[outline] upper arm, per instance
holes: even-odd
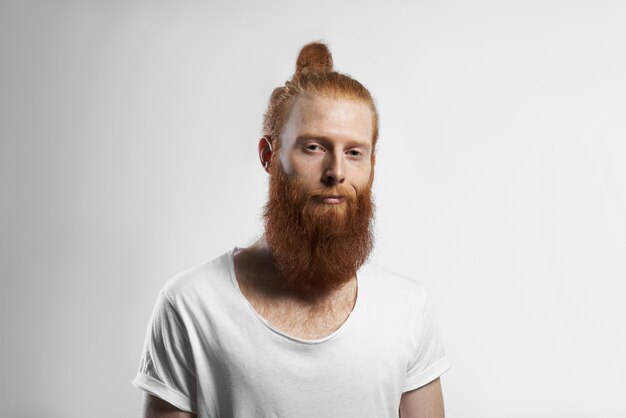
[[[192,348],[187,331],[187,326],[174,306],[162,291],[157,299],[146,335],[139,370],[132,383],[135,387],[152,396],[145,398],[146,411],[154,410],[167,412],[166,408],[150,398],[159,398],[184,411],[197,411],[197,382]],[[178,417],[170,414],[164,417]]]
[[[399,412],[401,418],[444,418],[444,408],[442,391],[439,377],[426,385],[411,391],[403,393],[401,399]]]
[[[180,410],[167,402],[153,395],[147,393],[144,395],[143,412],[142,418],[197,418],[197,415],[192,413]]]

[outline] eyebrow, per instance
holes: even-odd
[[[332,140],[328,137],[322,135],[318,135],[308,134],[300,134],[296,139],[296,143],[300,143],[309,140],[313,140],[325,143],[332,143]],[[364,141],[351,139],[347,141],[348,146],[359,146],[371,151],[371,145]]]

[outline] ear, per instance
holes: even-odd
[[[269,135],[264,135],[259,141],[258,145],[258,149],[259,157],[261,163],[266,172],[269,172],[269,165],[273,154],[272,139]]]

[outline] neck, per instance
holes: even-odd
[[[320,306],[335,305],[337,301],[349,299],[349,303],[353,303],[356,298],[357,284],[355,275],[339,288],[325,291],[314,289],[301,290],[286,286],[287,282],[280,272],[277,266],[271,250],[264,236],[238,254],[239,262],[247,288],[271,298],[289,299],[304,304],[312,306]]]

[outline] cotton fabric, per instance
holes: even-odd
[[[395,274],[374,265],[365,265],[357,273],[357,298],[352,312],[340,328],[324,338],[308,340],[293,337],[275,328],[259,315],[241,292],[234,273],[234,249],[211,261],[183,272],[169,280],[159,293],[148,327],[138,372],[133,385],[166,401],[182,410],[197,413],[200,418],[251,417],[397,417],[402,393],[421,387],[442,375],[449,367],[435,313],[422,285],[416,280]]]

